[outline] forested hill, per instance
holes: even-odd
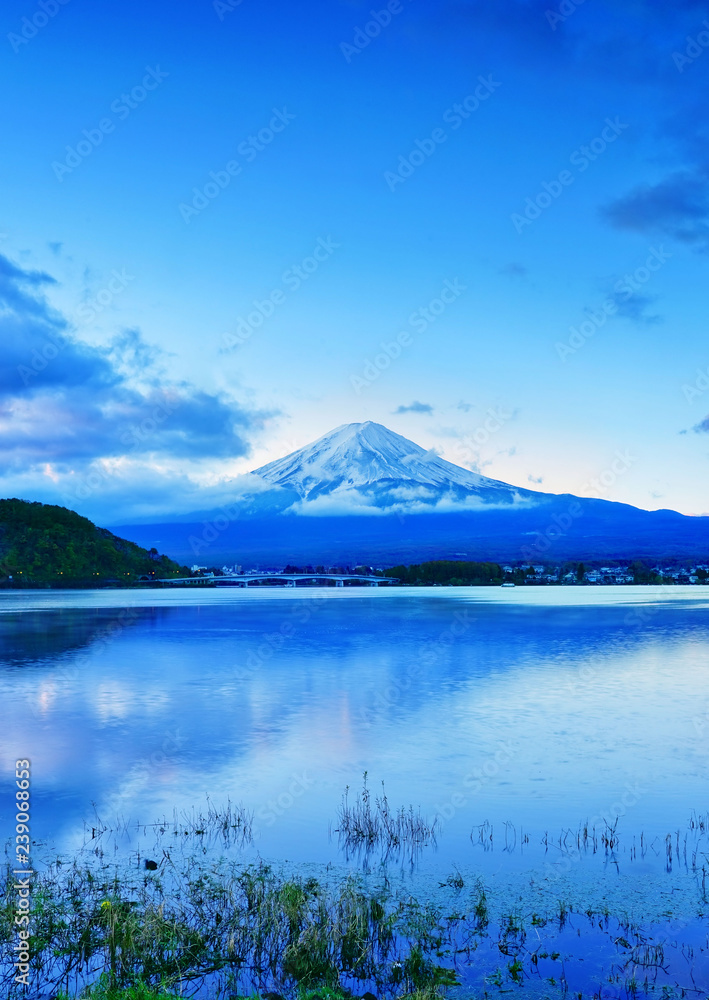
[[[89,520],[63,507],[14,499],[0,500],[0,586],[48,587],[126,585],[136,582],[141,575],[153,575],[157,578],[190,574],[182,567],[154,550],[150,552],[95,525]]]

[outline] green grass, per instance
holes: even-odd
[[[344,984],[401,994],[434,989],[457,981],[451,969],[450,924],[437,909],[412,900],[398,901],[387,890],[365,891],[354,877],[328,887],[313,878],[283,878],[264,865],[245,867],[225,863],[203,863],[190,856],[181,872],[167,865],[157,871],[122,871],[77,864],[55,867],[35,879],[32,896],[30,953],[32,986],[62,990],[65,996],[107,1000],[150,1000],[172,996],[177,989],[190,996],[200,987],[218,987],[225,997],[255,990],[280,992],[341,990]],[[14,936],[12,875],[8,868],[0,910],[0,945],[10,946]],[[21,995],[8,972],[0,984],[0,996]],[[100,980],[88,990],[84,988],[101,974]]]
[[[316,878],[281,874],[265,864],[247,865],[216,858],[204,850],[202,828],[211,817],[218,832],[244,829],[240,810],[229,808],[226,813],[190,816],[189,849],[162,846],[155,869],[109,865],[99,850],[87,864],[80,854],[35,876],[32,887],[30,919],[31,988],[27,991],[15,984],[7,962],[16,938],[14,877],[8,865],[0,886],[0,994],[4,1000],[52,995],[57,1000],[169,1000],[195,996],[226,1000],[357,1000],[370,991],[380,1000],[440,1000],[449,988],[458,985],[458,968],[476,969],[488,987],[506,991],[529,988],[531,983],[561,984],[566,967],[581,975],[585,948],[612,945],[614,957],[607,970],[631,995],[650,996],[635,980],[639,971],[652,976],[667,963],[666,940],[627,920],[611,919],[608,910],[582,910],[561,899],[542,912],[510,897],[503,904],[480,882],[456,872],[439,886],[441,903],[422,902],[390,887],[385,877],[379,886],[361,876]],[[543,965],[561,962],[558,935],[570,924],[579,937],[579,951],[565,951],[563,967]],[[681,996],[668,984],[664,997]],[[172,830],[158,827],[169,843]],[[582,944],[582,933],[596,936]],[[498,995],[484,990],[479,999]]]
[[[67,994],[59,994],[57,1000],[95,1000],[181,1000],[178,995],[161,987],[152,987],[143,983],[128,987],[111,986],[108,977],[102,977],[101,981],[80,993],[78,997],[71,997]]]
[[[72,998],[65,994],[59,994],[56,1000],[183,1000],[177,994],[167,991],[160,987],[156,988],[141,984],[126,988],[110,986],[105,979],[84,991],[79,997]],[[300,989],[296,1000],[353,1000],[353,995],[350,991],[336,988],[319,987],[315,990]],[[400,1000],[442,1000],[444,992],[440,986],[431,986],[415,990],[407,994],[403,994]],[[261,1000],[258,994],[252,994],[247,1000]]]

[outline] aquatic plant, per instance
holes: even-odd
[[[435,908],[409,900],[399,903],[386,890],[365,892],[355,879],[346,879],[331,889],[314,879],[282,878],[265,865],[241,867],[192,857],[177,871],[168,856],[160,873],[79,864],[55,865],[36,877],[31,906],[30,977],[35,996],[50,988],[74,995],[93,983],[96,997],[112,998],[111,991],[132,989],[135,1000],[153,999],[150,990],[193,995],[205,988],[226,996],[244,987],[262,992],[322,987],[334,989],[359,983],[384,991],[406,992],[453,983],[452,926]],[[0,996],[28,995],[15,988],[11,963],[13,876],[8,865],[0,914],[0,942],[6,950],[0,966]]]
[[[437,819],[429,823],[412,805],[395,810],[391,808],[382,782],[382,795],[373,799],[367,784],[367,771],[363,775],[363,787],[352,803],[349,798],[349,785],[345,790],[338,812],[338,825],[335,831],[340,835],[340,841],[348,852],[363,850],[366,854],[374,847],[380,847],[386,858],[394,852],[407,852],[412,859],[420,849],[436,842]]]
[[[145,836],[149,831],[153,838],[152,853],[161,855],[166,848],[173,848],[181,839],[190,844],[192,838],[200,838],[200,845],[242,849],[253,842],[253,813],[241,804],[235,805],[228,799],[225,805],[215,806],[206,795],[206,809],[194,807],[189,811],[174,809],[171,820],[166,817],[156,822],[131,824],[120,816],[105,821],[94,808],[94,816],[90,823],[84,822],[84,847],[100,858],[121,840],[131,841],[133,832]]]

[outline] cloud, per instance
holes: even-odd
[[[515,278],[516,277],[525,277],[528,273],[528,269],[523,265],[516,262],[510,262],[499,269],[500,274]]]
[[[57,283],[46,272],[24,270],[0,254],[0,472],[5,496],[11,483],[21,484],[27,500],[75,492],[74,485],[99,470],[129,481],[131,473],[143,481],[152,471],[157,493],[190,474],[189,462],[196,468],[217,460],[232,460],[250,454],[250,434],[262,427],[267,415],[248,409],[225,393],[209,393],[185,380],[170,379],[166,372],[167,355],[145,342],[139,330],[126,330],[116,335],[105,349],[75,339],[65,318],[46,301],[45,292]],[[91,493],[97,507],[106,485],[99,491]]]
[[[402,457],[401,462],[407,466],[434,461],[442,456],[442,450],[434,446],[423,453],[417,452]]]
[[[155,376],[158,363],[165,358],[165,352],[153,345],[149,345],[145,343],[139,330],[135,329],[127,329],[113,337],[108,350],[113,367],[127,375],[141,372],[143,377],[147,375]],[[159,370],[164,374],[164,367]]]
[[[657,297],[637,293],[621,292],[614,292],[609,296],[616,307],[615,315],[631,320],[637,323],[650,325],[662,322],[662,317],[656,313],[648,313],[647,311]]]
[[[0,300],[6,309],[12,310],[19,309],[28,315],[39,316],[46,316],[53,324],[59,319],[58,314],[52,313],[48,308],[45,301],[37,295],[39,290],[48,285],[56,284],[55,279],[45,272],[23,270],[15,265],[6,257],[0,254]]]
[[[534,476],[530,474],[528,477],[528,481],[538,485],[542,484],[544,480],[544,476]]]
[[[692,428],[697,433],[709,433],[709,415],[699,423]]]
[[[655,185],[643,185],[601,209],[602,215],[610,224],[619,229],[648,234],[663,234],[705,251],[709,244],[709,179],[700,171],[682,170],[673,173]]]
[[[495,35],[514,44],[519,56],[527,61],[540,53],[552,53],[560,48],[566,34],[564,22],[560,22],[556,31],[552,30],[547,16],[547,10],[556,6],[546,0],[501,0],[495,3],[489,3],[484,0],[458,0],[441,6],[438,12],[438,21],[444,27],[457,33],[468,31],[480,34]]]
[[[478,495],[472,494],[462,497],[453,492],[438,497],[436,492],[421,487],[417,488],[392,490],[388,496],[396,502],[379,507],[376,497],[354,490],[350,490],[324,495],[308,501],[302,500],[291,505],[285,513],[289,515],[321,517],[326,516],[360,516],[383,517],[438,513],[456,513],[474,510],[485,511],[508,509],[513,505],[518,508],[535,506],[539,501],[532,494],[522,495],[514,490],[510,495],[510,499],[487,502]]]
[[[346,516],[357,515],[379,517],[391,515],[406,508],[399,505],[391,505],[387,507],[378,507],[371,498],[354,490],[346,492],[324,495],[311,500],[300,500],[287,509],[287,515],[312,516],[316,517],[331,516]]]
[[[417,413],[433,414],[434,410],[433,406],[418,401],[414,401],[409,405],[401,405],[394,411],[394,414]]]

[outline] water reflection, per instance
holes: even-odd
[[[393,806],[413,806],[438,825],[437,843],[422,851],[422,861],[448,873],[451,865],[476,856],[469,834],[489,821],[498,831],[523,830],[537,843],[544,832],[578,828],[580,822],[619,815],[629,851],[634,831],[656,837],[685,824],[706,780],[706,739],[692,722],[706,710],[702,692],[709,690],[709,633],[703,601],[661,602],[640,618],[629,616],[626,593],[620,603],[532,604],[506,595],[499,603],[459,591],[348,595],[343,600],[315,591],[288,595],[218,594],[155,597],[161,604],[131,608],[85,606],[87,595],[61,595],[68,607],[0,614],[0,639],[6,659],[0,677],[4,724],[0,744],[4,769],[19,755],[33,759],[35,833],[72,846],[83,837],[82,819],[97,813],[103,822],[147,823],[206,801],[243,803],[253,814],[253,848],[263,856],[312,861],[344,860],[336,839],[329,836],[344,787],[359,788],[366,769],[374,786],[383,778]],[[511,865],[523,865],[522,841],[505,853]]]

